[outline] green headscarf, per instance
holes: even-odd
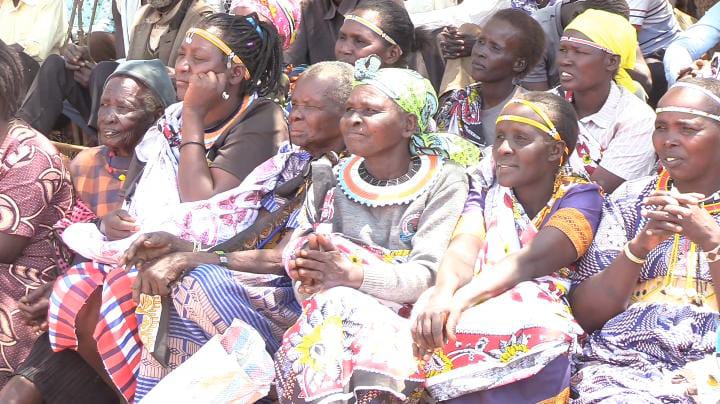
[[[465,166],[471,165],[479,162],[482,156],[481,151],[474,145],[468,141],[458,136],[450,134],[428,133],[434,125],[432,118],[438,109],[438,99],[435,91],[429,81],[413,70],[398,68],[380,68],[382,62],[375,54],[355,61],[355,79],[354,86],[365,85],[370,85],[382,92],[398,104],[402,110],[417,117],[418,132],[412,136],[410,144],[410,151],[412,155],[439,155]]]

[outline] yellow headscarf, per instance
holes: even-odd
[[[620,66],[615,79],[616,83],[633,93],[637,90],[636,85],[625,69],[634,69],[636,58],[636,51],[638,47],[637,32],[627,19],[619,15],[600,10],[588,9],[573,20],[565,29],[578,31],[586,36],[593,42],[611,51],[620,57]]]

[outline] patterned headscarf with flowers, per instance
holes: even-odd
[[[369,85],[379,90],[395,102],[404,111],[415,116],[417,120],[418,130],[411,139],[410,146],[411,155],[439,155],[465,166],[471,165],[479,162],[482,157],[481,151],[474,145],[461,137],[449,134],[431,133],[435,126],[432,117],[438,109],[438,101],[436,93],[429,81],[413,70],[400,68],[380,68],[381,61],[375,54],[355,61],[355,81],[354,86]]]

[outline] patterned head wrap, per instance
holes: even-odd
[[[238,7],[245,7],[250,9],[268,20],[274,25],[283,41],[283,49],[287,50],[293,42],[295,38],[302,18],[300,5],[298,0],[233,0],[231,4],[231,11]]]
[[[622,16],[601,10],[589,9],[575,18],[565,29],[578,31],[589,38],[591,42],[596,47],[608,53],[618,55],[620,59],[620,66],[615,78],[617,84],[634,93],[638,88],[626,70],[633,69],[636,61],[636,51],[638,46],[636,29]],[[570,38],[564,37],[560,40],[573,40]],[[574,39],[573,42],[580,42]]]
[[[411,139],[410,150],[412,155],[440,155],[463,165],[469,165],[478,162],[481,157],[480,150],[471,143],[457,136],[435,133],[428,133],[428,129],[435,126],[432,117],[438,109],[438,101],[436,93],[429,81],[413,70],[400,68],[380,68],[382,62],[375,54],[355,61],[355,81],[354,86],[369,85],[379,90],[395,102],[404,111],[417,117],[418,131]]]

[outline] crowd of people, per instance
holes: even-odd
[[[95,0],[0,0],[0,403],[152,403],[200,394],[207,402],[354,403],[479,403],[716,402],[720,399],[719,330],[720,280],[720,71],[720,6],[652,0],[432,0]]]

